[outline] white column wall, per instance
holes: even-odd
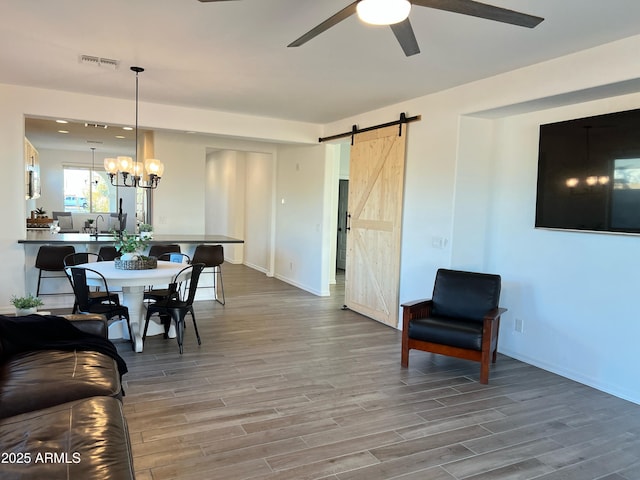
[[[274,274],[271,262],[272,232],[274,192],[274,160],[272,154],[246,152],[245,156],[246,182],[245,193],[244,238],[245,242],[244,257],[244,264],[270,275]]]
[[[278,153],[276,198],[275,253],[275,277],[318,295],[329,295],[328,265],[329,259],[326,233],[330,227],[327,222],[326,210],[332,201],[327,180],[327,156],[325,144],[316,146],[280,146]]]

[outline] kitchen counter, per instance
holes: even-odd
[[[51,234],[48,229],[43,231],[27,231],[25,237],[16,242],[23,245],[25,256],[25,291],[35,293],[37,288],[38,271],[35,267],[35,262],[39,248],[43,245],[73,245],[76,252],[90,252],[97,253],[102,246],[115,244],[112,234],[103,234],[96,237],[86,233],[79,233]],[[153,239],[149,241],[149,245],[158,244],[176,244],[180,245],[181,252],[193,257],[194,251],[199,244],[225,244],[225,260],[234,263],[242,263],[244,240],[221,235],[166,235],[154,234]],[[44,287],[45,293],[60,293],[43,297],[46,309],[61,308],[70,308],[73,304],[73,295],[67,281],[48,280]],[[209,299],[212,294],[212,289],[199,289],[196,299]],[[213,281],[213,275],[203,275],[199,283],[204,287],[211,286]],[[113,332],[110,326],[110,338],[121,338],[123,334],[119,332]],[[114,325],[121,329],[120,322],[115,322]]]
[[[24,239],[19,239],[17,243],[26,244],[114,244],[114,237],[110,234],[102,234],[97,237],[89,234],[81,233],[51,234],[48,229],[43,231],[37,231],[31,230],[27,232]],[[149,245],[166,243],[189,244],[243,244],[243,240],[221,235],[166,235],[154,234],[153,239],[149,241]]]

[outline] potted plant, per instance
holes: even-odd
[[[34,212],[38,218],[46,218],[46,213],[48,212],[41,207],[39,207],[34,210]]]
[[[149,224],[145,223],[141,223],[139,226],[140,237],[143,239],[151,239],[153,234],[153,226]]]
[[[39,298],[30,294],[27,296],[22,297],[12,296],[11,302],[14,306],[16,310],[16,316],[23,316],[32,314],[37,312],[37,307],[44,305],[43,301]]]
[[[121,260],[134,260],[140,257],[142,251],[148,244],[148,240],[142,238],[135,234],[129,234],[125,229],[121,232],[114,232],[115,241],[114,245],[116,249],[121,255]]]

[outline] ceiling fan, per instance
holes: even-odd
[[[408,16],[412,5],[420,6],[462,14],[529,28],[533,28],[543,21],[543,18],[522,13],[472,0],[356,0],[288,45],[288,47],[297,47],[302,45],[355,13],[365,22],[380,25],[389,25],[407,57],[421,52]],[[198,0],[203,3],[235,0]]]

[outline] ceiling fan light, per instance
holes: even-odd
[[[389,25],[399,23],[408,18],[411,8],[411,3],[407,0],[361,0],[356,7],[359,18],[364,22],[375,25]]]

